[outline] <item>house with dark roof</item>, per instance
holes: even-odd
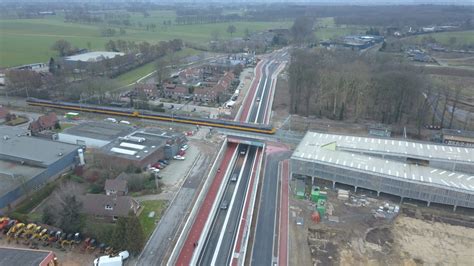
[[[53,112],[52,112],[45,115],[41,116],[36,120],[31,123],[30,124],[28,129],[30,130],[32,135],[34,135],[41,132],[45,130],[52,130],[58,125],[59,121],[55,113]]]
[[[81,211],[85,214],[90,215],[98,219],[104,219],[110,221],[115,221],[120,217],[124,217],[128,216],[130,212],[136,215],[140,208],[140,203],[136,200],[129,196],[108,195],[100,194],[87,194],[81,198],[83,205]]]
[[[107,179],[104,186],[106,193],[106,195],[111,196],[115,195],[119,196],[123,196],[127,194],[128,194],[128,189],[127,182],[126,180],[116,179]]]

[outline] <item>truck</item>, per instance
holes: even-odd
[[[123,261],[126,260],[129,256],[129,252],[127,251],[122,251],[116,256],[102,256],[94,260],[94,266],[121,266],[123,265]]]

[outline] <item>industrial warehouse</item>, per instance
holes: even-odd
[[[0,209],[5,208],[19,199],[27,192],[38,188],[63,172],[70,170],[80,162],[79,156],[82,151],[78,145],[67,144],[30,136],[28,132],[22,129],[7,127],[0,127]]]
[[[474,149],[403,140],[339,135],[308,132],[291,157],[292,164],[291,169],[293,175],[300,175],[332,181],[334,186],[338,183],[353,186],[356,191],[358,187],[375,191],[379,194],[384,193],[399,196],[402,200],[406,198],[425,201],[428,206],[432,203],[451,205],[455,207],[474,208]]]
[[[176,133],[164,131],[156,128],[150,128],[142,129],[122,124],[102,121],[100,122],[88,122],[69,128],[58,134],[58,141],[85,146],[89,149],[93,149],[97,151],[95,155],[106,158],[117,164],[127,165],[132,164],[140,168],[143,168],[162,159],[172,159],[179,151],[179,150],[187,141],[186,137],[181,133]]]

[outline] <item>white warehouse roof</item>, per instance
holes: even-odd
[[[434,158],[450,161],[465,162],[469,164],[474,163],[474,148],[463,148],[401,140],[349,136],[308,132],[298,146],[293,154],[292,159],[318,163],[365,173],[371,173],[375,175],[382,175],[391,178],[424,183],[464,190],[474,191],[474,176],[469,174],[439,169],[432,167],[406,163],[401,161],[381,158],[380,154],[402,157],[409,157],[430,160]],[[374,155],[363,154],[359,152],[369,153]]]
[[[113,58],[117,56],[121,56],[125,55],[124,53],[116,52],[111,52],[99,51],[97,52],[92,52],[86,53],[70,56],[63,58],[67,61],[74,61],[93,62],[97,62],[101,61],[105,59],[109,59]]]

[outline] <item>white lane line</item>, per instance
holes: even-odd
[[[474,178],[474,176],[470,176],[470,177],[466,179],[469,181]]]
[[[456,174],[454,173],[452,173],[447,176],[450,177]]]
[[[463,177],[465,175],[462,174],[457,177],[459,179]]]
[[[432,179],[433,178],[429,177],[429,182],[432,183]]]
[[[217,259],[217,255],[219,254],[220,248],[222,244],[223,238],[226,231],[227,225],[228,224],[235,200],[235,198],[237,194],[238,189],[242,180],[242,176],[245,169],[246,164],[248,157],[249,152],[247,152],[244,159],[243,164],[240,170],[239,176],[230,202],[228,210],[227,209],[226,214],[223,226],[221,232],[220,232],[218,241],[212,260],[211,264],[214,266]],[[229,178],[225,178],[222,182],[229,182]],[[252,172],[251,170],[250,173]],[[225,196],[224,194],[223,197]]]

